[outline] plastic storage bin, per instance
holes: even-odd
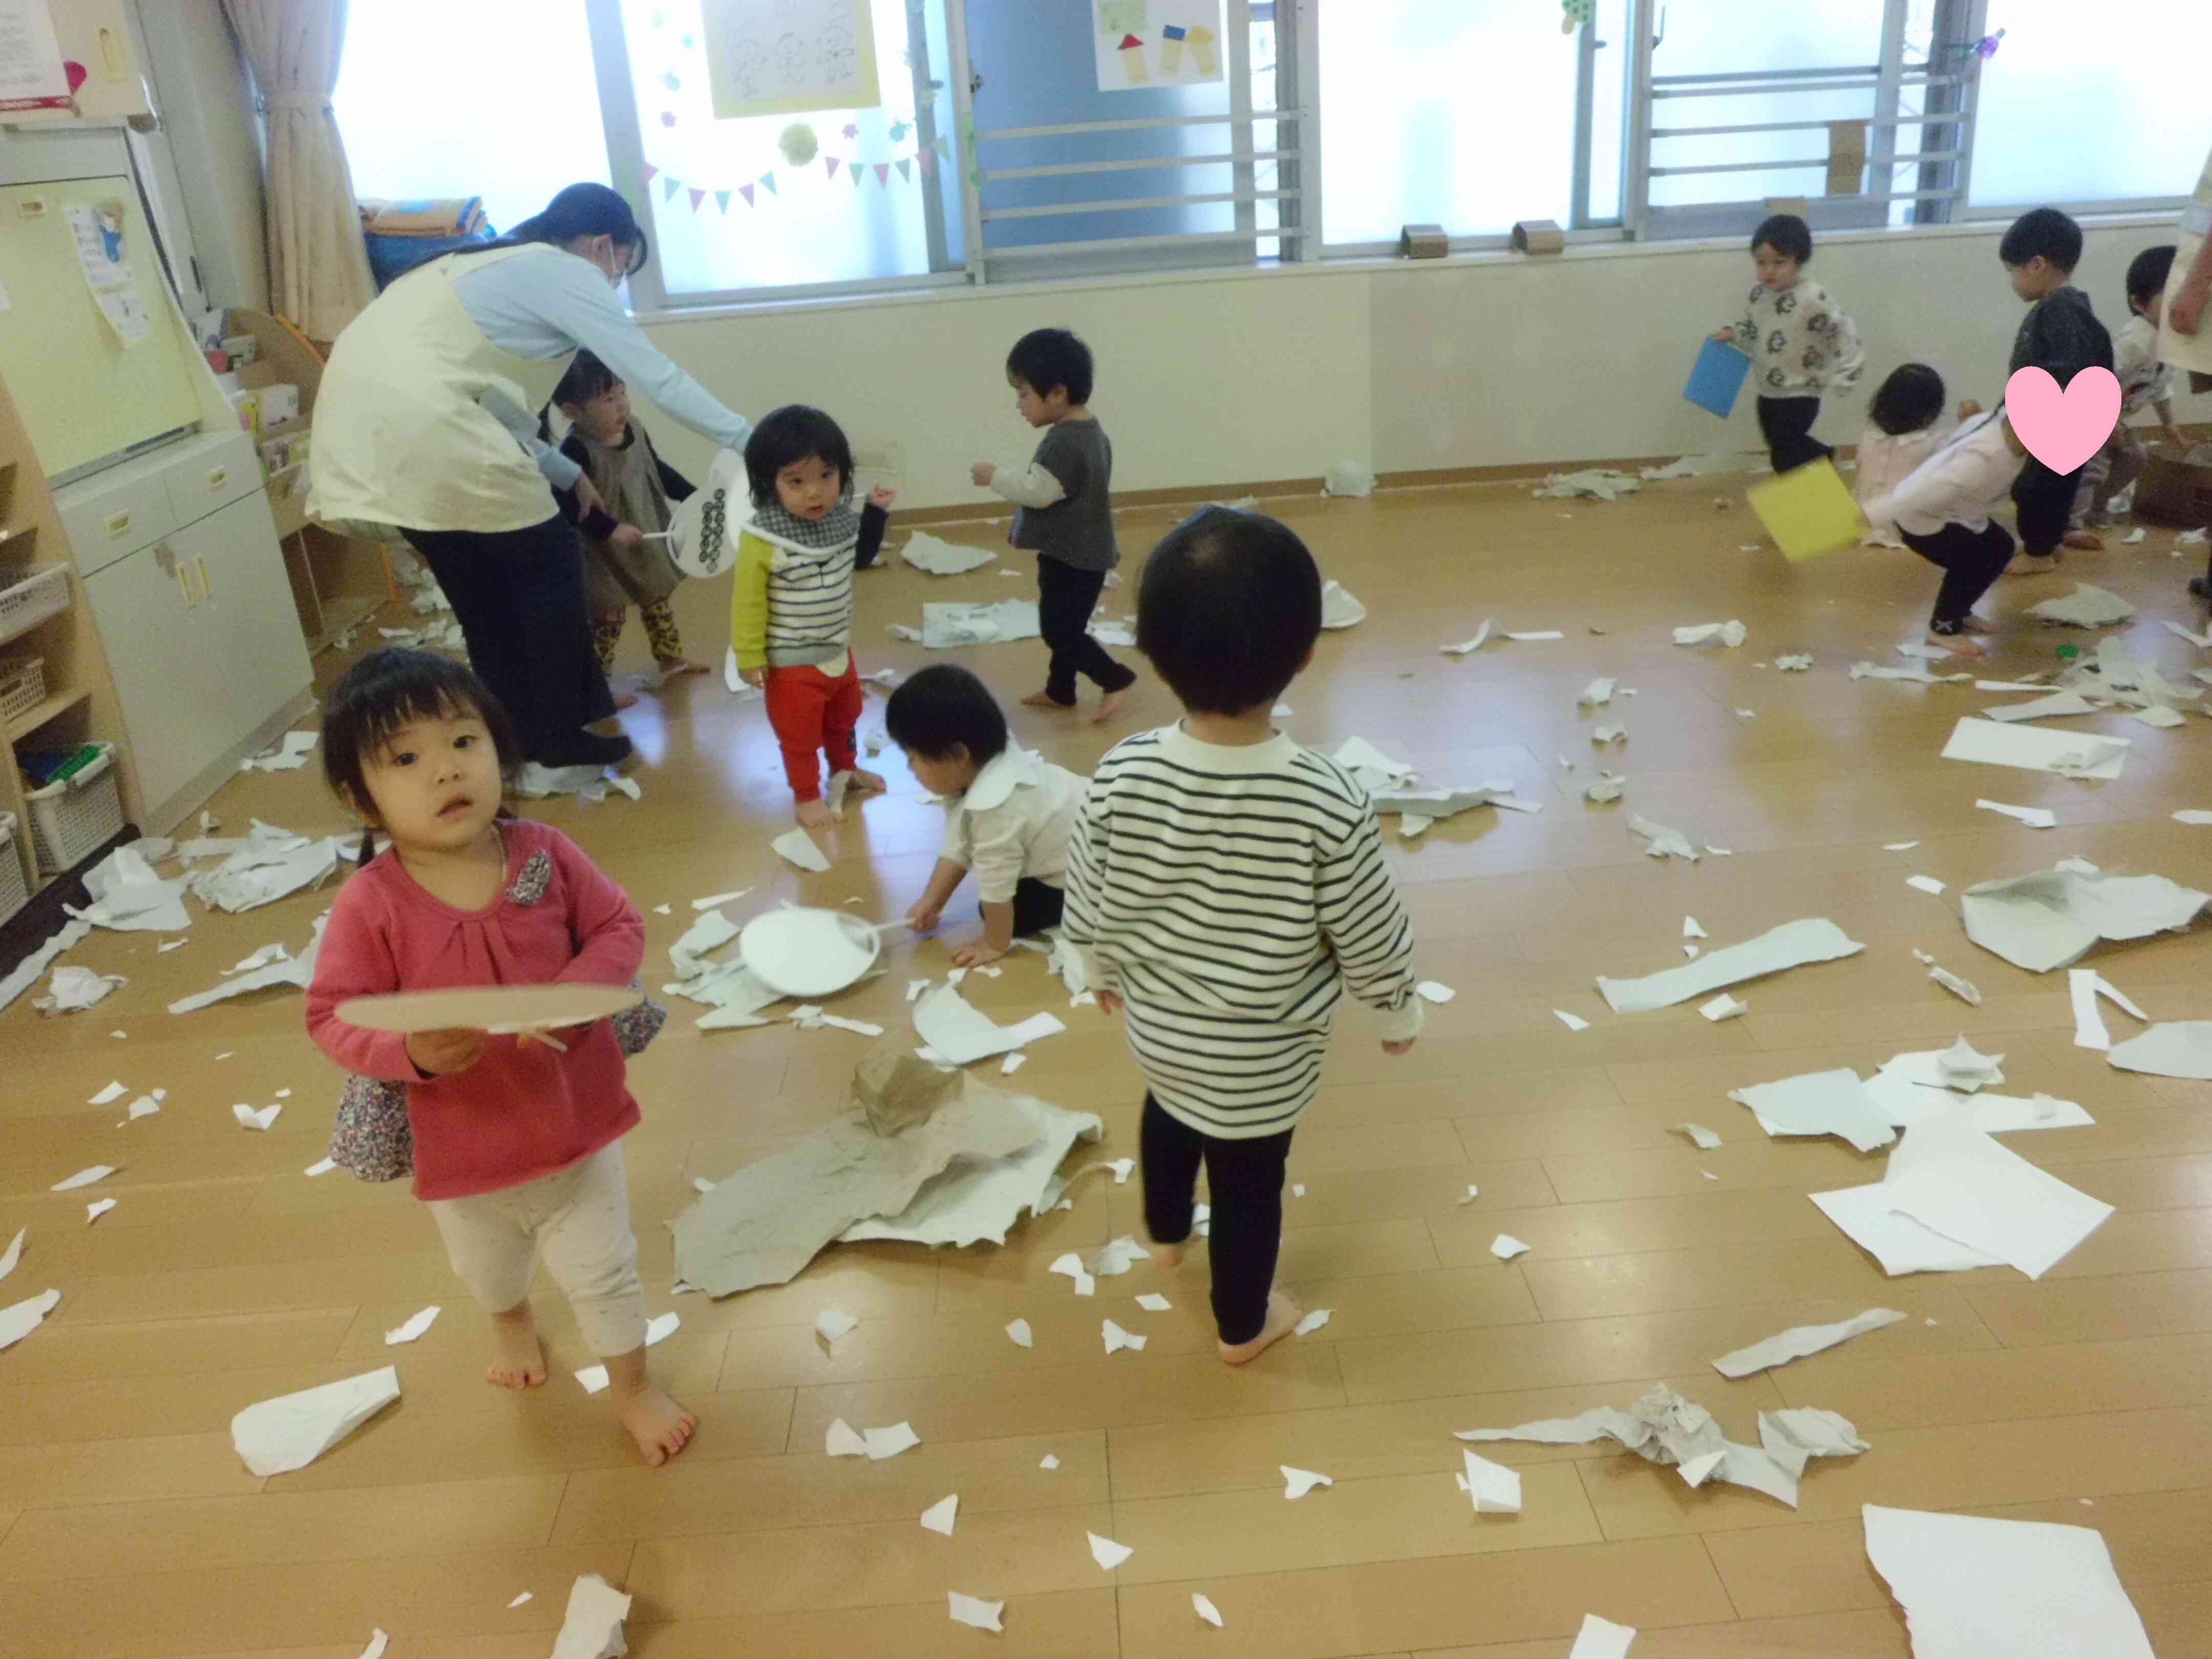
[[[17,821],[13,814],[0,812],[0,924],[8,921],[28,902],[29,894],[15,843]]]
[[[42,872],[49,876],[63,874],[120,831],[125,825],[112,744],[101,742],[100,757],[70,778],[26,793],[37,860]]]
[[[37,656],[0,657],[0,722],[12,721],[37,708],[45,700],[44,658]]]
[[[68,566],[59,564],[33,565],[26,567],[0,567],[0,641],[7,641],[69,608],[70,592]]]

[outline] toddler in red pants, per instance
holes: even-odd
[[[883,778],[858,766],[854,734],[864,699],[850,649],[853,573],[872,564],[881,547],[895,491],[878,486],[857,515],[848,501],[854,465],[847,437],[827,413],[791,404],[774,410],[756,427],[744,453],[754,510],[738,538],[732,608],[732,642],[742,678],[765,690],[769,721],[779,739],[800,825],[818,829],[841,816],[824,800],[820,757],[827,753],[833,798],[842,777],[846,793],[866,796],[884,792]]]

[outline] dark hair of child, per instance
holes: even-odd
[[[1801,265],[1808,263],[1813,254],[1813,240],[1809,227],[1803,219],[1795,215],[1778,214],[1765,218],[1753,233],[1750,246],[1754,253],[1763,245]]]
[[[2081,228],[2073,218],[2056,209],[2043,206],[2022,215],[2013,222],[2002,239],[1999,252],[2001,262],[2008,267],[2021,267],[2039,256],[2061,272],[2070,275],[2080,261],[2084,240]]]
[[[1172,531],[1151,553],[1139,587],[1136,643],[1190,712],[1231,715],[1270,706],[1307,663],[1321,629],[1322,580],[1311,555],[1295,532],[1271,517],[1215,507],[1201,510]]]
[[[1006,749],[1010,737],[1004,714],[984,684],[969,670],[951,665],[932,665],[915,672],[893,690],[885,709],[885,727],[891,739],[905,750],[931,760],[950,759],[957,747],[968,761],[980,767],[996,758]]]
[[[2175,245],[2161,245],[2143,250],[2130,262],[2126,275],[2126,291],[2131,312],[2147,305],[2166,287],[2177,251]]]
[[[511,786],[523,767],[523,748],[509,715],[468,665],[441,653],[389,647],[372,653],[353,664],[332,687],[326,702],[320,745],[324,775],[332,791],[372,828],[364,840],[360,861],[366,863],[374,842],[374,803],[365,780],[368,766],[391,735],[419,720],[467,717],[481,720],[491,736],[503,781]]]
[[[1057,389],[1064,389],[1070,405],[1087,404],[1095,386],[1094,358],[1088,346],[1072,331],[1062,328],[1047,328],[1031,331],[1017,341],[1006,362],[1009,382],[1025,384],[1042,398]]]
[[[622,384],[620,378],[587,348],[578,350],[553,392],[550,402],[556,406],[581,406]]]
[[[776,478],[783,468],[816,458],[836,469],[841,479],[841,489],[849,489],[854,466],[848,440],[836,421],[824,411],[807,405],[785,405],[770,411],[756,427],[745,447],[744,457],[751,496],[757,506],[766,506],[776,501]]]
[[[1925,429],[1941,416],[1946,402],[1946,389],[1942,377],[1930,365],[1910,362],[1894,370],[1875,392],[1869,409],[1872,421],[1883,433],[1894,436]]]

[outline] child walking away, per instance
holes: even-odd
[[[842,810],[823,800],[821,757],[828,755],[830,796],[879,794],[886,787],[881,776],[859,767],[854,738],[864,696],[850,649],[854,572],[871,567],[880,550],[895,491],[878,485],[857,515],[848,501],[854,466],[847,437],[830,416],[810,406],[787,405],[772,411],[756,428],[744,452],[754,514],[739,538],[732,605],[732,641],[744,681],[766,690],[769,717],[781,747],[800,825],[818,829],[842,817]]]
[[[1069,862],[1065,930],[1105,1009],[1125,1014],[1128,1042],[1149,1086],[1139,1132],[1146,1223],[1165,1266],[1179,1264],[1193,1227],[1194,1183],[1202,1164],[1210,1183],[1212,1301],[1223,1360],[1242,1364],[1291,1330],[1301,1310],[1273,1285],[1281,1228],[1283,1180],[1293,1130],[1315,1098],[1333,1010],[1346,988],[1377,1011],[1385,1052],[1404,1054],[1421,1030],[1409,920],[1383,859],[1376,821],[1361,786],[1335,763],[1271,729],[1273,703],[1310,661],[1322,619],[1321,577],[1307,549],[1288,527],[1261,515],[1211,507],[1179,526],[1152,554],[1140,584],[1137,631],[1139,647],[1188,711],[1180,723],[1125,739],[1104,757],[1087,793]]]
[[[2019,217],[2007,231],[1999,246],[2014,294],[2031,307],[2015,337],[2008,374],[2034,366],[2048,372],[2063,391],[2084,368],[2114,366],[2113,341],[2095,316],[2087,295],[2070,283],[2083,247],[2083,234],[2075,221],[2053,208],[2039,208]],[[2069,532],[2069,523],[2083,468],[2057,475],[2031,456],[2018,475],[2012,494],[2024,556],[2019,574],[2054,568],[2061,545],[2092,550],[2102,549],[2102,539],[2087,530]]]
[[[1025,706],[1066,710],[1076,707],[1078,675],[1090,678],[1103,692],[1095,720],[1105,723],[1118,711],[1136,677],[1115,659],[1087,632],[1107,575],[1120,562],[1109,501],[1113,447],[1088,405],[1094,386],[1093,355],[1079,338],[1066,329],[1042,329],[1021,337],[1007,357],[1006,376],[1017,392],[1017,410],[1030,426],[1048,429],[1029,467],[1018,472],[980,461],[971,468],[972,479],[1018,507],[1009,540],[1014,547],[1039,554],[1040,631],[1051,653],[1046,687],[1022,700]]]
[[[664,677],[705,673],[707,666],[685,658],[670,597],[683,577],[667,551],[665,538],[674,506],[695,493],[691,483],[659,456],[645,430],[631,416],[627,385],[588,349],[577,352],[551,398],[572,424],[560,448],[592,482],[600,504],[585,511],[574,490],[555,492],[563,511],[579,526],[594,647],[603,671],[610,673],[629,609],[637,608],[654,660]],[[636,697],[617,696],[617,709],[635,705]]]
[[[1984,657],[1987,649],[1971,635],[1989,629],[1972,615],[1973,606],[2002,574],[2015,549],[2012,535],[1989,516],[2014,488],[2026,455],[2000,406],[1996,411],[1968,418],[1953,435],[1886,493],[1866,501],[1863,509],[1870,524],[1895,526],[1905,546],[1945,571],[1929,624],[1929,640],[1963,657]],[[1898,439],[1932,429],[1944,410],[1945,390],[1939,374],[1927,365],[1908,364],[1891,374],[1874,399],[1874,416],[1885,433]]]
[[[971,870],[975,877],[984,928],[982,939],[954,952],[956,968],[996,962],[1011,950],[1014,939],[1058,927],[1062,920],[1067,854],[1085,786],[1082,778],[1010,743],[1005,716],[984,684],[967,669],[933,665],[915,672],[893,692],[885,710],[885,726],[924,787],[947,798],[948,830],[928,885],[908,915],[918,933],[934,933],[945,904]]]
[[[1823,393],[1846,394],[1856,386],[1864,361],[1856,326],[1823,288],[1802,276],[1813,254],[1812,234],[1805,221],[1793,215],[1774,215],[1760,223],[1750,243],[1757,279],[1748,295],[1745,313],[1736,323],[1715,331],[1714,340],[1731,341],[1753,356],[1759,422],[1777,474],[1832,456],[1834,451],[1811,436]]]
[[[556,1042],[458,1030],[399,1036],[351,1025],[337,1011],[349,998],[405,991],[566,981],[618,986],[632,983],[643,960],[644,924],[626,896],[568,838],[542,823],[497,820],[504,785],[521,763],[507,715],[469,669],[437,654],[386,648],[355,663],[331,691],[322,741],[325,777],[349,810],[392,843],[346,882],[333,904],[307,1000],[307,1027],[320,1048],[350,1073],[333,1156],[374,1179],[403,1173],[410,1135],[415,1194],[428,1202],[458,1274],[494,1318],[493,1383],[523,1389],[544,1383],[547,1364],[527,1295],[536,1259],[542,1259],[593,1351],[605,1361],[614,1409],[650,1464],[683,1450],[696,1420],[647,1377],[645,1316],[620,1139],[640,1121],[616,1030],[607,1019],[559,1032]],[[382,1125],[383,1146],[360,1138],[373,1124],[361,1104],[397,1089],[404,1090],[404,1117]]]
[[[2149,449],[2129,419],[2148,409],[2154,410],[2166,441],[2179,450],[2187,447],[2174,425],[2170,397],[2170,372],[2157,358],[2157,345],[2166,288],[2177,249],[2172,244],[2145,249],[2130,263],[2125,281],[2130,316],[2113,337],[2114,370],[2123,393],[2121,416],[2106,444],[2084,465],[2069,522],[2071,531],[2091,531],[2111,523],[2112,501],[2139,477],[2148,464]]]

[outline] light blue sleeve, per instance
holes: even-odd
[[[565,491],[574,489],[583,470],[571,459],[539,436],[535,417],[494,387],[479,395],[478,404],[502,424],[531,456],[543,476],[556,490]]]
[[[653,344],[617,301],[601,272],[582,258],[564,255],[558,258],[512,257],[465,271],[454,280],[454,294],[491,343],[517,356],[537,360],[561,356],[581,347],[590,349],[622,380],[684,425],[722,447],[742,450],[751,433],[751,423],[721,404]]]

